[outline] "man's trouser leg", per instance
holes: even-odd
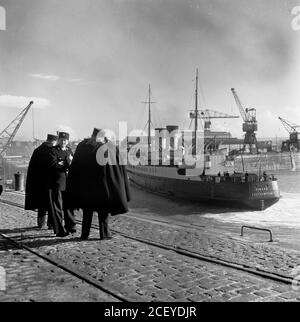
[[[53,228],[53,222],[52,213],[50,207],[49,208],[48,213],[47,224],[48,228]]]
[[[82,227],[81,238],[86,239],[89,237],[90,230],[93,216],[93,210],[87,209],[83,209],[83,214]]]
[[[47,210],[44,208],[39,208],[38,211],[37,220],[37,224],[39,228],[44,228],[46,224],[46,216]]]
[[[109,214],[105,212],[104,213],[100,211],[98,212],[99,228],[100,239],[111,238],[111,233],[109,227]]]
[[[65,193],[63,190],[62,194],[63,206],[64,216],[65,226],[65,230],[68,232],[72,232],[76,227],[75,215],[73,210],[68,209],[66,201]]]
[[[48,214],[47,219],[47,225],[49,229],[52,229],[54,225],[53,222],[53,215],[51,205],[50,196],[50,192],[48,189],[47,194],[47,201],[48,205],[47,210]]]
[[[53,223],[54,233],[57,234],[62,234],[66,233],[63,224],[64,211],[63,210],[63,203],[61,191],[55,189],[51,189],[50,192],[50,198],[51,210],[53,218]]]

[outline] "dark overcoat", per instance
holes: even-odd
[[[61,191],[65,191],[66,187],[66,185],[67,173],[71,162],[70,161],[68,157],[73,155],[71,148],[67,146],[66,150],[62,150],[60,146],[58,145],[51,150],[50,159],[50,188],[53,189]]]
[[[47,209],[49,205],[49,197],[50,173],[49,169],[50,159],[50,155],[53,148],[45,142],[34,150],[30,160],[27,172],[25,195],[25,210],[35,210],[41,208]]]
[[[110,164],[102,165],[97,162],[97,151],[104,145],[87,138],[77,146],[71,166],[70,166],[66,189],[68,201],[68,207],[75,209],[79,208],[83,209],[87,208],[96,211],[110,212],[111,216],[128,212],[128,203],[130,200],[130,194],[128,178],[125,166],[119,164],[119,151],[111,142],[105,143],[116,152],[116,164],[112,165]]]

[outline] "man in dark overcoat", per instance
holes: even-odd
[[[46,224],[46,217],[48,212],[48,217],[47,224],[49,229],[51,229],[53,225],[52,215],[50,209],[49,191],[50,187],[50,156],[52,148],[56,145],[57,139],[57,135],[48,134],[47,140],[34,150],[30,160],[27,172],[25,202],[25,210],[38,210],[37,224],[39,228],[44,228]]]
[[[65,132],[60,132],[58,135],[58,144],[52,150],[50,156],[50,172],[51,176],[50,185],[50,200],[51,210],[53,215],[54,233],[59,237],[64,237],[71,233],[76,233],[76,224],[75,220],[74,211],[68,208],[67,205],[65,192],[66,188],[66,182],[68,170],[73,158],[73,154],[71,149],[68,145],[69,139],[69,134]]]
[[[130,201],[130,195],[128,179],[125,166],[120,164],[119,159],[119,152],[115,145],[104,137],[104,132],[98,129],[94,129],[91,139],[86,139],[79,144],[75,152],[73,161],[70,168],[67,183],[67,193],[71,208],[81,208],[83,211],[83,217],[81,239],[86,240],[89,236],[93,213],[97,211],[99,224],[99,233],[101,241],[112,237],[109,228],[109,214],[114,215],[120,214],[128,212],[128,201]],[[110,159],[114,159],[114,164],[98,162],[97,157],[99,153],[99,149],[115,155]]]

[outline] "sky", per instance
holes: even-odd
[[[6,10],[6,30],[0,30],[0,133],[33,98],[34,104],[15,138],[23,140],[44,139],[47,133],[54,133],[58,130],[70,132],[72,139],[80,139],[90,135],[94,127],[111,129],[118,136],[118,122],[127,122],[128,133],[134,129],[143,129],[147,121],[147,105],[142,102],[147,100],[149,83],[151,85],[153,126],[178,125],[182,128],[189,128],[189,110],[194,107],[195,75],[199,69],[199,108],[206,108],[233,115],[240,115],[230,89],[235,88],[244,106],[257,109],[258,137],[289,136],[277,118],[280,117],[300,125],[300,31],[293,30],[292,22],[295,17],[292,13],[294,7],[300,5],[300,0],[68,0],[0,0],[0,6]],[[213,129],[230,131],[234,137],[242,137],[242,118],[231,120],[213,120]]]

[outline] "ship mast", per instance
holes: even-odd
[[[195,117],[196,115],[195,120],[195,135],[198,128],[198,70],[197,68],[196,75],[196,83],[195,100]]]
[[[195,118],[194,135],[194,149],[193,154],[196,155],[197,134],[198,128],[198,69],[197,67],[196,74],[196,82],[195,99]]]
[[[148,123],[147,121],[148,129],[148,135],[147,133],[148,139],[148,159],[151,155],[151,123],[152,125],[151,116],[151,104],[156,103],[151,101],[151,86],[149,83],[148,97],[148,101],[142,103],[148,104]]]
[[[151,149],[151,87],[149,83],[149,98],[148,105],[149,103],[148,108],[148,156],[150,155]]]

